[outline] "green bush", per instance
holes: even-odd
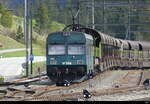
[[[2,77],[0,77],[0,83],[4,82],[4,78]]]
[[[33,75],[38,75],[39,73],[38,72],[38,68],[42,69],[39,71],[42,72],[46,72],[46,62],[37,62],[33,64]]]

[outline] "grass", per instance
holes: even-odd
[[[46,62],[35,62],[37,63],[33,63],[33,75],[38,75],[39,74],[38,69],[39,67],[41,69],[40,72],[46,72]]]
[[[24,45],[9,37],[2,35],[0,35],[0,43],[4,44],[3,45],[3,47],[0,47],[0,50],[11,49],[21,48],[25,48],[25,45]],[[33,52],[34,56],[45,56],[45,48],[42,47],[45,47],[38,44],[33,44]],[[26,55],[26,51],[25,50],[23,51],[19,51],[15,52],[7,53],[0,54],[0,57],[24,57]]]
[[[46,72],[46,61],[42,61],[44,62],[37,62],[33,63],[32,70],[33,68],[33,72],[31,76],[35,76],[40,74],[44,72]],[[26,74],[26,70],[23,70],[22,72],[22,76],[25,76]],[[38,68],[40,68],[40,73],[38,72]],[[29,72],[30,74],[30,71]]]
[[[16,52],[6,53],[0,54],[0,57],[6,58],[7,57],[25,57],[26,55],[26,51],[18,51]],[[35,45],[34,43],[33,48],[34,48],[33,51],[34,56],[45,56],[45,49],[40,47],[39,45]]]
[[[0,47],[0,50],[11,49],[19,48],[23,48],[26,46],[22,44],[11,38],[7,36],[1,35],[0,33],[0,43],[4,44],[3,45],[3,47]]]
[[[23,27],[24,21],[24,19],[20,17],[13,15],[13,23],[11,29],[11,30],[18,31],[16,30],[19,26],[19,24],[22,28]]]
[[[16,52],[6,53],[0,54],[0,57],[6,58],[7,57],[23,57],[24,56],[25,58],[25,51],[20,51]]]
[[[0,25],[0,30],[4,30],[6,31],[1,31],[0,36],[0,43],[4,44],[3,45],[3,47],[0,47],[0,50],[12,49],[21,48],[25,48],[25,45],[20,43],[13,39],[8,36],[8,35],[13,34],[11,35],[15,35],[15,31],[16,32],[19,25],[21,25],[23,28],[23,18],[15,16],[14,14],[13,16],[13,24],[11,29],[3,27],[4,26]],[[45,48],[46,38],[48,34],[44,35],[40,35],[34,32],[33,33],[33,43],[34,41],[33,48],[34,48],[33,52],[34,56],[45,56]],[[61,24],[55,21],[52,21],[52,23],[49,29],[50,31],[50,33],[58,31],[60,31],[66,26],[63,24]],[[19,51],[15,52],[7,53],[0,54],[0,58],[1,56],[4,57],[22,57],[26,55],[26,52],[24,51]],[[34,21],[33,19],[33,25],[37,24],[36,23],[35,19]]]

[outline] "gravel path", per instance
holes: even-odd
[[[13,58],[4,58],[0,59],[0,76],[1,76],[5,77],[6,81],[7,79],[11,79],[17,76],[21,75],[22,71],[24,70],[22,64],[23,66],[23,62],[24,64],[26,59],[25,57],[15,57]],[[44,61],[47,59],[45,57],[41,56],[37,56],[35,57],[33,62],[39,62]]]

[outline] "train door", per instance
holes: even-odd
[[[92,72],[94,68],[93,69],[94,65],[93,67],[94,61],[93,62],[94,54],[94,49],[92,44],[92,40],[88,40],[87,42],[86,49],[86,54],[87,68],[87,74],[91,73]]]

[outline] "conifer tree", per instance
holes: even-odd
[[[0,3],[0,13],[4,12],[3,11],[3,6],[1,2]]]
[[[40,35],[41,33],[42,32],[48,29],[49,23],[50,25],[50,20],[48,14],[48,10],[47,6],[43,3],[40,3],[39,7],[37,12],[38,12],[36,16],[36,29],[39,30]],[[42,31],[41,32],[41,30],[42,30]]]

